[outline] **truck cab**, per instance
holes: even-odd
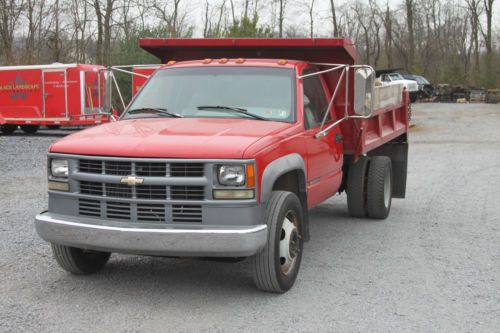
[[[76,274],[90,274],[103,267],[113,252],[174,257],[247,258],[251,261],[254,280],[259,289],[272,292],[285,292],[292,287],[299,271],[304,241],[309,240],[309,210],[335,194],[347,190],[349,211],[355,217],[387,218],[393,197],[404,197],[406,185],[407,129],[408,96],[406,91],[397,90],[374,92],[372,72],[366,67],[354,65],[355,52],[350,41],[341,39],[305,40],[143,40],[143,46],[154,54],[162,52],[177,59],[168,61],[154,72],[130,103],[119,121],[84,130],[56,141],[50,148],[48,155],[49,206],[47,211],[37,216],[35,225],[39,235],[51,244],[56,260],[63,269]],[[333,59],[348,62],[343,64],[327,64],[315,61],[321,47]],[[275,57],[288,49],[289,59]]]

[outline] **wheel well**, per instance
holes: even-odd
[[[301,170],[292,170],[278,177],[274,183],[272,189],[274,191],[286,191],[291,192],[296,194],[301,202],[302,206],[304,221],[304,228],[303,232],[304,240],[308,241],[310,237],[309,232],[309,222],[307,200],[306,180],[304,172]]]

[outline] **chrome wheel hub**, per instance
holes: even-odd
[[[285,216],[282,226],[280,237],[279,250],[281,270],[286,275],[290,273],[295,265],[298,255],[300,251],[300,237],[299,231],[297,227],[297,222],[298,220],[294,212],[289,211]]]

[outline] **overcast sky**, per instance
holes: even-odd
[[[294,25],[304,27],[304,33],[309,34],[309,20],[307,11],[305,4],[310,2],[310,0],[288,0],[285,26],[290,25]],[[328,36],[332,31],[330,8],[330,0],[315,0],[314,12],[316,13],[315,25],[314,29],[320,36]],[[202,37],[203,31],[203,23],[202,18],[204,14],[204,0],[186,0],[184,4],[189,11],[189,18],[191,22],[195,24],[195,37]],[[494,23],[496,30],[500,30],[500,14],[500,0],[495,0],[494,9]],[[384,8],[387,1],[391,7],[396,9],[403,8],[404,0],[376,0]],[[260,13],[260,23],[271,21],[270,11]],[[347,6],[353,1],[345,0],[335,1],[337,7]],[[455,2],[465,4],[464,0],[442,0],[443,3]],[[208,0],[210,4],[216,4],[221,3],[221,0]],[[273,0],[260,0],[261,3],[271,2]],[[238,0],[234,1],[238,4]]]

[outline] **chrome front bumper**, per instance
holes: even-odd
[[[114,226],[106,225],[104,220],[101,224],[87,223],[76,218],[70,218],[66,216],[53,216],[46,212],[36,216],[35,221],[36,230],[39,236],[46,241],[53,243],[81,248],[120,253],[167,256],[218,257],[241,257],[250,256],[256,253],[264,247],[267,241],[267,225],[244,226],[234,226],[183,228],[176,226],[166,226],[162,228],[145,228]]]

